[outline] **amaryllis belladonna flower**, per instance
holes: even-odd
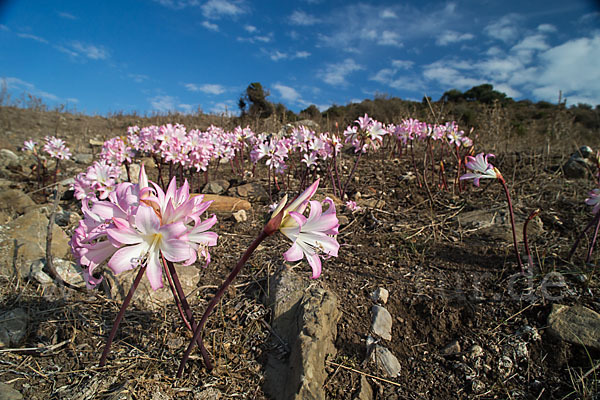
[[[280,232],[293,242],[292,247],[284,253],[284,260],[289,261],[298,261],[305,257],[313,271],[312,278],[317,279],[321,273],[321,256],[338,256],[339,245],[335,237],[338,233],[339,222],[336,215],[335,205],[330,198],[326,198],[322,203],[310,200],[315,194],[319,184],[319,179],[310,186],[291,203],[286,206],[287,196],[283,198],[278,207],[273,213],[273,219],[281,212],[283,213],[279,228]],[[303,213],[310,203],[309,217],[305,217]],[[328,204],[327,210],[323,213],[322,204]]]
[[[468,155],[468,161],[465,166],[472,172],[465,174],[460,177],[461,180],[474,179],[474,184],[479,187],[479,180],[483,178],[496,179],[500,178],[501,176],[500,172],[490,163],[488,161],[488,157],[494,157],[494,154],[488,154],[480,153],[474,157]]]

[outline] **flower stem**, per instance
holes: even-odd
[[[186,326],[190,331],[194,332],[197,326],[194,319],[192,312],[180,282],[175,268],[172,262],[166,260],[162,254],[161,255],[166,274],[174,299],[176,305],[183,321]],[[207,351],[201,340],[197,340],[207,369],[212,369],[212,365]]]
[[[499,176],[498,179],[502,185],[506,195],[509,208],[509,212],[512,230],[514,249],[517,259],[519,267],[521,268],[521,272],[524,273],[524,268],[519,252],[517,243],[515,222],[514,218],[514,214],[512,202],[508,188],[506,182],[502,176]]]
[[[194,333],[193,337],[188,346],[183,356],[178,369],[176,377],[181,378],[185,366],[196,341],[201,340],[202,332],[208,318],[227,289],[238,274],[251,255],[258,246],[269,234],[263,230],[262,230],[258,237],[254,240],[239,260],[234,268],[220,287],[217,292],[208,305]]]
[[[146,269],[146,265],[142,265],[127,295],[124,300],[120,310],[114,322],[103,352],[100,361],[99,366],[104,367],[106,363],[107,358],[112,342],[113,341],[125,311],[128,306],[133,295],[143,276]]]
[[[571,259],[580,241],[588,230],[595,224],[597,224],[600,219],[600,212],[599,212],[594,215],[594,216],[578,236],[575,241],[568,255],[567,260]]]
[[[596,223],[596,225],[592,239],[592,240],[589,247],[588,252],[586,259],[586,264],[589,263],[592,255],[593,249],[594,249],[600,227],[600,219],[598,219]]]

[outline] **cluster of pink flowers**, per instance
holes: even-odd
[[[74,191],[74,196],[79,200],[89,199],[88,200],[99,198],[103,200],[107,198],[110,193],[114,191],[119,179],[121,172],[120,167],[109,164],[104,160],[96,161],[87,169],[85,173],[81,173],[76,176],[71,187]]]
[[[116,274],[143,265],[147,266],[146,275],[153,289],[162,287],[162,257],[171,262],[183,262],[185,266],[194,263],[200,255],[207,263],[211,260],[208,248],[217,244],[217,233],[207,231],[217,222],[216,215],[203,221],[200,216],[209,208],[211,202],[203,202],[203,196],[190,196],[187,181],[178,190],[174,177],[165,193],[158,185],[148,181],[143,166],[140,172],[139,183],[124,182],[116,185],[115,190],[109,193],[106,200],[84,200],[82,208],[84,217],[79,223],[70,242],[73,254],[77,261],[88,269],[84,272],[89,286],[94,286],[101,280],[94,276],[94,269],[107,260],[108,267]]]
[[[47,152],[50,156],[59,160],[66,160],[70,159],[71,155],[72,155],[68,147],[66,147],[66,143],[61,139],[57,138],[53,136],[45,136],[45,143],[42,149]]]
[[[45,143],[43,149],[49,156],[57,159],[58,160],[68,160],[72,155],[69,148],[67,147],[65,142],[61,139],[57,138],[53,136],[45,136]],[[38,156],[37,148],[36,147],[38,143],[31,139],[25,141],[23,146],[21,150],[27,152],[31,152],[35,155]]]
[[[468,148],[473,145],[473,141],[467,136],[463,130],[460,130],[455,121],[447,122],[444,124],[429,124],[412,118],[403,120],[401,124],[388,126],[388,131],[394,135],[398,141],[406,145],[407,143],[416,139],[423,141],[430,139],[436,141],[441,141],[445,140],[451,145]]]
[[[135,154],[132,148],[126,144],[122,138],[118,137],[113,138],[105,141],[100,152],[99,158],[111,166],[119,167],[125,163],[130,164]]]
[[[348,126],[344,132],[345,140],[346,143],[351,143],[354,147],[356,152],[365,152],[370,148],[374,151],[378,150],[383,143],[384,136],[388,134],[388,129],[384,128],[383,124],[365,114],[363,117],[360,117],[356,120],[354,125]]]
[[[163,162],[172,164],[186,169],[192,168],[198,171],[206,171],[210,162],[214,160],[231,160],[244,149],[245,143],[255,134],[248,128],[237,127],[233,132],[228,132],[218,127],[210,126],[206,131],[194,130],[187,130],[185,126],[178,124],[174,125],[169,124],[161,126],[152,126],[141,128],[136,126],[128,128],[128,141],[136,151],[154,156]]]

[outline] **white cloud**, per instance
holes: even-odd
[[[193,107],[191,104],[187,104],[183,103],[182,104],[178,104],[178,109],[183,110],[183,112],[188,114],[192,113],[193,109]]]
[[[167,95],[158,95],[149,99],[149,101],[154,111],[165,113],[168,112],[176,112],[191,113],[193,110],[193,106],[189,104],[179,102],[179,101],[176,97]]]
[[[216,19],[223,17],[236,17],[246,13],[246,10],[244,2],[239,0],[209,0],[200,7],[205,18]]]
[[[87,44],[77,41],[76,41],[71,44],[72,49],[79,55],[82,55],[90,59],[95,60],[103,60],[109,58],[109,52],[102,46],[96,46],[91,44]]]
[[[244,28],[248,33],[253,33],[257,31],[257,28],[255,26],[251,25],[245,25]]]
[[[400,39],[400,35],[398,33],[391,31],[386,30],[381,33],[381,34],[377,43],[380,45],[386,45],[398,47],[402,47],[402,44],[399,39]]]
[[[277,50],[270,55],[271,60],[276,61],[287,58],[288,56],[287,54]]]
[[[6,25],[2,24],[0,24],[0,30],[3,31],[10,31],[10,30]]]
[[[219,31],[219,26],[216,24],[212,23],[208,21],[204,21],[200,24],[207,29],[217,32]]]
[[[385,9],[380,12],[380,17],[384,19],[393,19],[398,18],[396,14],[393,10],[389,9]]]
[[[236,109],[235,108],[232,101],[229,101],[225,102],[220,102],[213,104],[209,111],[210,112],[214,114],[225,114],[226,116],[235,114],[235,113],[231,111]]]
[[[397,68],[402,69],[411,69],[414,64],[414,62],[409,60],[392,60],[392,65]]]
[[[39,89],[33,84],[29,82],[13,77],[8,77],[6,78],[2,78],[2,81],[6,83],[7,89],[14,91],[20,91],[28,93],[46,100],[58,102],[61,100],[59,97],[53,94]]]
[[[173,111],[177,108],[175,106],[176,100],[174,97],[165,95],[161,95],[153,97],[149,100],[151,105],[153,109],[159,112],[164,112]]]
[[[128,77],[132,79],[133,81],[137,83],[141,83],[149,79],[150,78],[146,75],[142,74],[136,74],[130,73],[132,74],[128,74]]]
[[[537,52],[545,50],[549,48],[549,46],[546,42],[544,34],[535,34],[524,38],[518,43],[510,49],[511,52],[516,54],[525,63],[530,62],[534,54]]]
[[[545,33],[552,33],[557,31],[556,27],[554,25],[548,24],[540,24],[537,28],[538,31]]]
[[[470,40],[474,38],[474,35],[467,33],[459,33],[451,30],[447,30],[442,33],[438,36],[436,40],[436,44],[440,46],[445,46],[449,44]]]
[[[513,13],[504,16],[484,28],[485,33],[491,37],[507,43],[516,40],[520,32],[520,26],[523,19],[520,15]]]
[[[436,81],[448,88],[466,89],[488,82],[484,79],[467,76],[464,72],[449,66],[454,64],[444,61],[438,61],[425,66],[424,69],[423,76],[428,80]]]
[[[424,90],[424,85],[420,78],[414,76],[414,74],[406,75],[405,73],[398,75],[399,70],[407,70],[412,68],[413,62],[411,61],[397,60],[392,60],[392,68],[385,68],[380,70],[374,75],[369,78],[370,80],[378,82],[392,88],[401,90],[420,91]]]
[[[313,25],[319,22],[319,19],[300,10],[295,10],[289,18],[291,24],[296,25],[304,26],[308,26]]]
[[[536,96],[548,100],[556,98],[559,90],[572,99],[577,98],[587,99],[590,104],[600,104],[600,69],[596,66],[600,56],[600,33],[596,33],[594,36],[574,39],[563,44],[549,49],[540,54],[540,63],[535,83],[537,87],[532,91]]]
[[[62,18],[72,20],[77,20],[78,18],[72,14],[67,12],[58,12],[58,15]]]
[[[334,9],[331,14],[323,18],[326,23],[327,29],[318,34],[318,44],[359,54],[363,53],[374,45],[391,46],[399,47],[408,41],[418,39],[427,40],[438,35],[441,26],[455,26],[458,17],[455,6],[452,2],[444,8],[432,10],[426,7],[418,8],[405,2],[392,5],[372,5],[361,2]],[[398,24],[398,19],[393,16],[401,16],[403,22]]]
[[[226,90],[222,85],[216,84],[209,84],[197,85],[192,83],[184,84],[187,90],[194,92],[202,92],[207,94],[218,95],[223,94]]]
[[[307,58],[312,54],[306,51],[296,51],[295,53],[291,54],[277,50],[270,52],[270,53],[263,49],[262,50],[263,52],[269,55],[269,58],[274,61],[277,61],[285,59],[293,60],[294,59],[302,59]]]
[[[29,39],[40,42],[41,43],[47,44],[48,42],[47,40],[38,36],[30,34],[24,33],[17,33],[17,36],[21,38],[28,39]]]
[[[333,64],[327,64],[324,69],[319,72],[318,76],[326,83],[337,86],[347,85],[348,83],[346,79],[347,76],[356,71],[363,70],[364,66],[358,65],[353,59],[349,58],[339,63]]]
[[[273,35],[274,34],[271,33],[264,35],[257,35],[249,37],[237,37],[237,41],[242,42],[257,43],[255,42],[267,43],[271,42],[273,39]]]
[[[301,101],[301,96],[294,88],[287,86],[279,84],[276,84],[272,87],[279,92],[279,97],[286,101],[294,103],[299,101],[300,99]]]
[[[298,58],[302,59],[307,58],[312,54],[306,51],[297,51],[294,56],[294,58]]]

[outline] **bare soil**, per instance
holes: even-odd
[[[582,304],[598,312],[597,250],[588,266],[584,262],[589,236],[583,239],[572,261],[565,260],[575,238],[592,216],[584,201],[589,191],[596,186],[593,178],[567,181],[557,169],[579,145],[596,143],[576,143],[576,138],[558,144],[540,137],[477,139],[477,149],[497,152],[494,164],[505,174],[519,220],[538,207],[543,228],[529,235],[535,265],[531,279],[520,276],[510,236],[505,239],[490,236],[459,224],[460,213],[476,210],[505,212],[507,205],[501,185],[484,180],[478,189],[470,183],[459,193],[449,177],[450,190],[439,190],[437,178],[425,185],[406,177],[413,167],[408,159],[376,155],[363,158],[349,190],[351,199],[360,191],[362,210],[353,213],[340,206],[338,210],[343,221],[338,238],[341,246],[338,257],[323,261],[323,275],[315,282],[334,291],[341,300],[342,317],[338,324],[337,355],[328,360],[325,388],[330,399],[352,399],[359,392],[361,375],[367,374],[376,399],[559,399],[596,398],[598,381],[593,370],[600,356],[598,352],[558,340],[547,332],[547,318],[552,304]],[[27,338],[19,349],[0,350],[0,381],[10,384],[28,399],[122,399],[214,398],[216,388],[223,398],[267,399],[262,389],[267,352],[281,350],[269,329],[269,309],[262,303],[271,274],[283,261],[281,255],[290,245],[282,236],[270,238],[251,259],[210,320],[206,332],[207,347],[217,366],[212,372],[205,371],[198,353],[194,353],[183,380],[173,378],[190,336],[181,323],[175,305],[169,304],[152,312],[136,306],[129,307],[114,344],[107,368],[98,368],[98,358],[120,305],[104,296],[84,295],[65,289],[45,289],[36,282],[0,276],[0,312],[22,306],[31,317]],[[66,115],[29,115],[3,108],[4,135],[0,144],[14,151],[25,139],[58,133],[77,152],[93,153],[88,139],[124,135],[127,123],[110,122],[119,132],[103,132],[104,119]],[[229,215],[221,215],[214,229],[220,236],[219,245],[211,251],[213,261],[201,272],[201,284],[189,297],[198,316],[239,257],[262,227],[268,205],[254,203],[247,222],[237,223]],[[366,341],[371,326],[370,293],[381,286],[391,293],[386,307],[394,319],[391,341],[381,341],[398,359],[402,368],[399,377],[388,377],[368,359]],[[13,185],[34,192],[33,179],[24,174]],[[61,173],[65,178],[83,170],[85,166],[69,162]],[[34,117],[38,128],[31,130],[15,129]],[[63,209],[77,210],[77,200],[62,200]],[[296,267],[309,279],[310,268],[305,261]],[[457,340],[460,350],[448,353],[444,348]],[[259,170],[254,179],[266,185],[266,176]],[[320,195],[332,194],[327,187],[318,190]],[[37,201],[45,201],[39,192],[32,196]]]

